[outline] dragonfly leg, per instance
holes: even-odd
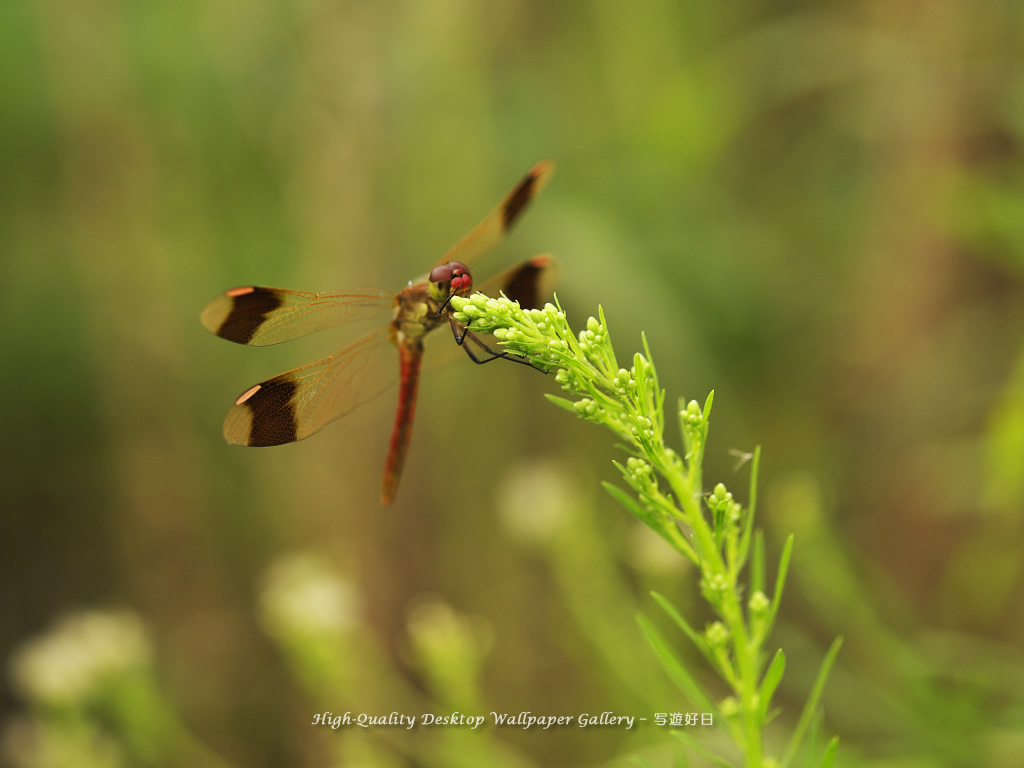
[[[463,325],[460,332],[458,325],[449,314],[448,318],[456,343],[465,350],[467,354],[474,363],[479,364],[487,363],[497,359],[505,359],[520,364],[528,366],[543,373],[547,372],[535,366],[527,359],[502,351],[497,351],[489,347],[477,336],[469,331],[468,325]],[[481,358],[472,350],[470,343],[474,344],[490,357]]]
[[[479,364],[483,364],[499,359],[503,359],[530,367],[536,370],[541,370],[533,365],[529,360],[507,352],[494,350],[488,346],[478,337],[464,328],[462,334],[457,340],[473,362]],[[471,345],[476,345],[477,349],[490,357],[478,357]]]

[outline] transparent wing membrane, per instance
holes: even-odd
[[[528,204],[547,184],[554,172],[554,164],[547,160],[534,166],[531,170],[480,223],[453,246],[448,251],[436,264],[440,265],[453,261],[459,261],[471,267],[479,257],[500,242],[522,213]]]
[[[271,378],[251,388],[240,396],[228,414],[224,424],[224,436],[228,442],[240,445],[257,446],[277,445],[304,439],[318,431],[324,426],[385,391],[396,381],[399,371],[397,355],[390,338],[390,329],[386,327],[370,332],[335,354]]]
[[[233,342],[255,346],[272,345],[353,321],[377,317],[384,318],[395,306],[395,294],[383,291],[359,290],[313,293],[258,286],[246,286],[227,291],[210,302],[201,313],[201,322],[210,332]]]

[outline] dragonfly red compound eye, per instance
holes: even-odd
[[[472,278],[467,266],[459,262],[451,262],[452,272],[451,285],[453,293],[456,293],[467,290],[472,284]]]

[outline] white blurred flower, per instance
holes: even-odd
[[[263,625],[272,636],[279,637],[344,633],[358,624],[361,610],[359,597],[354,587],[335,572],[329,563],[319,557],[306,553],[299,553],[280,559],[268,570],[261,599],[261,610]]]
[[[419,599],[409,612],[407,625],[410,643],[409,661],[424,674],[428,686],[439,701],[451,702],[453,706],[469,709],[479,706],[481,662],[493,645],[494,632],[491,624],[481,617],[459,613],[446,603],[435,597],[427,596]]]
[[[641,523],[633,525],[627,543],[627,556],[635,568],[653,575],[665,575],[676,574],[692,567],[691,563],[651,528]]]
[[[569,468],[555,461],[538,461],[516,464],[502,478],[497,495],[499,512],[507,531],[523,540],[535,543],[547,542],[554,538],[569,521],[574,500]]]
[[[430,597],[421,599],[409,610],[408,629],[413,645],[421,659],[434,660],[451,656],[464,659],[469,656],[479,656],[490,647],[493,637],[490,625],[481,619],[460,614],[447,604],[436,598]]]
[[[141,620],[134,613],[89,611],[66,616],[48,633],[28,642],[14,653],[10,665],[10,672],[14,685],[28,699],[50,704],[71,703],[84,700],[95,694],[110,680],[147,666],[151,658],[151,647]]]
[[[0,764],[9,765],[15,768],[120,768],[131,763],[120,746],[93,724],[79,721],[73,728],[58,722],[34,721],[27,718],[13,718],[4,727],[0,749]]]

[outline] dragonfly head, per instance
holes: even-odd
[[[454,295],[466,294],[472,286],[472,279],[468,267],[460,262],[452,261],[434,268],[430,273],[428,278],[429,284],[429,294],[431,299],[440,304],[445,304]]]

